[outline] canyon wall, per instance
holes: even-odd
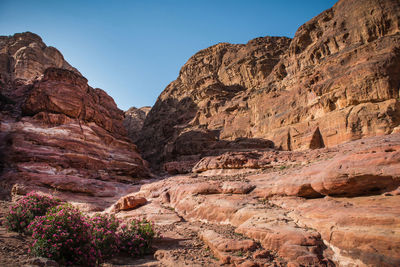
[[[388,134],[400,123],[399,86],[400,82],[400,3],[395,0],[382,1],[374,0],[348,0],[341,1],[303,25],[298,29],[293,39],[282,37],[269,37],[257,38],[244,45],[221,43],[203,50],[193,55],[182,68],[177,79],[167,86],[146,118],[138,144],[145,157],[155,166],[160,166],[165,162],[183,161],[194,162],[202,157],[213,153],[215,144],[221,141],[233,141],[238,138],[256,140],[272,140],[275,147],[285,150],[299,150],[329,147],[348,141],[365,137]]]
[[[86,203],[86,196],[95,196],[109,198],[118,197],[127,187],[126,183],[131,183],[137,179],[150,176],[147,164],[138,153],[135,145],[128,139],[123,125],[124,113],[118,109],[113,99],[100,89],[90,87],[85,78],[65,61],[61,53],[54,48],[46,46],[39,36],[28,32],[7,37],[0,37],[0,75],[1,111],[0,115],[1,181],[3,188],[10,190],[17,194],[23,194],[33,189],[47,192],[52,190],[56,190],[75,201],[79,200],[78,195],[82,196],[82,203]]]
[[[139,136],[140,133],[147,115],[151,109],[151,107],[149,106],[145,106],[140,108],[132,107],[125,111],[123,124],[125,128],[127,131],[128,136],[131,140],[135,142]]]

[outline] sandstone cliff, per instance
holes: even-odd
[[[287,150],[327,147],[364,137],[387,134],[400,124],[399,86],[400,82],[400,3],[395,0],[382,1],[374,0],[342,0],[300,27],[293,39],[278,37],[257,38],[244,45],[221,43],[198,52],[183,66],[177,79],[167,86],[146,118],[138,144],[145,157],[155,165],[172,161],[196,161],[212,150],[215,143],[224,140],[232,141],[237,138],[266,139],[272,140],[276,148]],[[186,150],[182,152],[182,144]]]
[[[41,76],[47,68],[52,67],[60,68],[70,70],[80,74],[77,70],[64,60],[63,56],[56,48],[46,45],[38,35],[28,32],[23,33],[18,33],[11,36],[0,36],[0,79],[2,91],[6,89],[5,86],[12,87],[12,82],[19,79],[29,81]]]
[[[140,108],[132,107],[127,110],[124,115],[124,119],[123,124],[127,131],[128,136],[134,143],[137,139],[142,129],[145,120],[147,115],[151,109],[151,107],[149,106],[145,106]]]
[[[123,125],[124,113],[118,109],[113,99],[100,89],[94,89],[87,84],[87,80],[64,60],[62,55],[55,48],[47,47],[37,35],[30,33],[23,33],[8,37],[0,36],[0,74],[1,112],[0,116],[1,178],[2,187],[10,189],[12,185],[15,193],[24,193],[33,189],[44,191],[58,190],[61,197],[83,203],[90,208],[104,205],[108,197],[111,202],[129,188],[124,184],[149,175],[146,163],[137,152],[136,147],[127,137]],[[88,196],[104,197],[104,199],[90,200]],[[96,202],[94,206],[90,207],[91,200]]]

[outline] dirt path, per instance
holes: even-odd
[[[28,262],[30,258],[29,259],[28,253],[29,245],[32,241],[30,237],[7,231],[1,222],[0,229],[0,266],[20,266]],[[1,200],[0,203],[0,221],[2,222],[6,215],[8,211],[9,201]]]

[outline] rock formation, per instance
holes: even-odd
[[[176,176],[157,182],[143,185],[140,191],[131,195],[132,198],[146,197],[152,208],[144,206],[131,212],[124,212],[118,215],[123,218],[140,215],[154,218],[153,210],[172,210],[189,222],[201,221],[210,224],[216,223],[234,227],[236,233],[243,235],[232,239],[203,229],[198,234],[222,262],[237,265],[250,260],[253,266],[264,266],[256,257],[257,251],[246,248],[240,256],[224,244],[235,244],[241,240],[247,240],[245,244],[252,244],[250,240],[255,240],[271,255],[282,258],[288,266],[369,266],[398,266],[400,262],[400,190],[400,133],[383,136],[366,138],[330,148],[324,148],[311,151],[270,151],[259,157],[253,157],[253,174],[242,174],[239,170],[241,162],[235,161],[235,165],[228,165],[225,157],[214,157],[214,161],[207,160],[211,165],[199,164],[197,175]],[[162,214],[167,225],[175,222],[170,212],[158,213],[158,223],[163,223]],[[220,172],[233,167],[236,172]],[[243,162],[242,167],[246,169],[248,162]],[[262,165],[262,169],[254,168]]]
[[[382,1],[374,0],[342,0],[300,27],[293,39],[281,37],[267,37],[254,39],[244,45],[221,43],[198,52],[183,66],[178,77],[162,93],[146,119],[138,144],[145,157],[155,165],[172,161],[184,161],[194,155],[204,156],[203,149],[211,150],[207,144],[222,140],[233,140],[240,138],[268,139],[273,141],[276,147],[285,150],[299,150],[311,148],[331,147],[344,142],[370,136],[389,134],[400,124],[399,88],[400,84],[400,3],[395,0]],[[178,151],[185,139],[184,145],[189,151]]]
[[[138,178],[148,177],[149,173],[145,162],[138,153],[134,144],[127,138],[123,123],[124,114],[117,107],[112,98],[100,89],[94,89],[87,85],[87,81],[78,71],[69,65],[55,48],[47,47],[37,35],[30,33],[23,33],[8,37],[2,36],[0,46],[1,69],[0,74],[1,111],[0,130],[1,164],[2,172],[1,183],[6,188],[13,186],[13,193],[22,194],[33,189],[44,191],[59,190],[59,195],[67,199],[83,203],[91,209],[90,202],[86,196],[107,197],[111,203],[122,194],[129,192],[129,186],[121,182],[131,182]],[[107,200],[96,200],[100,207]]]
[[[240,266],[400,266],[400,210],[398,202],[400,198],[400,103],[399,99],[400,77],[400,2],[393,0],[340,0],[337,4],[301,26],[293,39],[278,37],[257,38],[244,45],[219,44],[198,52],[183,66],[177,79],[164,90],[146,118],[137,144],[146,157],[155,167],[162,167],[170,173],[191,173],[144,185],[129,197],[145,198],[150,203],[132,211],[120,212],[118,216],[125,219],[139,215],[156,220],[159,224],[174,225],[180,223],[180,216],[187,225],[203,222],[197,234],[223,264]],[[216,232],[214,224],[231,226],[239,237]],[[253,245],[252,241],[257,241],[260,247]]]
[[[216,114],[221,113],[225,114],[238,109],[243,110],[247,105],[245,101],[241,101],[241,106],[232,107],[224,112],[226,105],[231,105],[234,99],[238,98],[250,87],[259,87],[259,81],[265,79],[279,60],[280,56],[286,51],[290,43],[290,39],[283,37],[265,37],[255,39],[244,45],[237,45],[222,43],[203,50],[194,55],[182,68],[178,79],[171,83],[162,93],[146,118],[138,143],[145,156],[156,165],[161,162],[180,161],[196,161],[217,147],[224,150],[224,144],[236,138],[221,138],[221,134],[224,130],[225,125],[224,118],[216,119]],[[242,134],[235,136],[244,139],[252,136]],[[261,144],[260,148],[265,148],[264,140],[260,140]],[[152,136],[151,140],[145,136]]]
[[[2,90],[5,89],[4,85],[10,85],[17,79],[29,81],[41,76],[47,68],[52,67],[70,70],[80,74],[78,71],[65,61],[62,54],[55,48],[50,46],[46,46],[38,35],[28,32],[23,33],[18,33],[11,36],[0,36],[0,70],[1,74]]]
[[[243,45],[222,43],[203,50],[193,56],[182,68],[178,78],[167,87],[146,117],[145,110],[131,108],[124,114],[103,90],[91,88],[84,77],[67,63],[56,49],[47,47],[37,35],[27,33],[0,38],[0,185],[16,194],[24,194],[33,189],[50,192],[89,211],[102,210],[126,221],[139,217],[154,221],[164,236],[155,247],[154,264],[166,266],[307,266],[400,266],[400,105],[399,98],[400,76],[400,2],[396,0],[340,0],[337,4],[300,27],[292,40],[285,37],[259,37]],[[163,179],[145,180],[135,179],[149,176],[147,165],[127,136],[125,126],[132,140],[138,140],[141,152],[151,161],[154,167],[162,168],[171,174],[188,173]]]
[[[150,106],[145,106],[140,108],[132,107],[127,110],[124,115],[124,119],[123,124],[127,131],[128,137],[134,142],[136,141],[139,136],[140,133],[144,123],[145,119],[151,108]]]

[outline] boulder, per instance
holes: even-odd
[[[118,212],[133,209],[137,208],[147,203],[147,202],[146,198],[141,197],[129,196],[125,196],[121,198],[120,198],[115,205],[115,211]]]

